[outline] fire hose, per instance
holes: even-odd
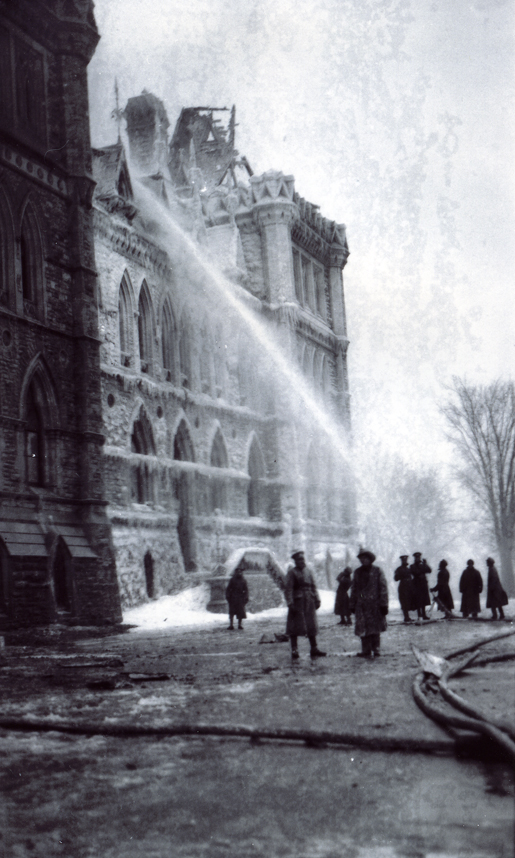
[[[420,651],[412,647],[422,669],[415,677],[412,687],[413,696],[418,706],[426,715],[446,729],[458,743],[462,731],[486,737],[502,750],[504,758],[515,768],[515,725],[498,718],[487,715],[451,690],[448,685],[448,680],[460,673],[475,661],[480,647],[492,642],[514,635],[515,630],[487,638],[469,646],[452,652],[442,659]],[[439,691],[443,699],[453,707],[470,717],[451,714],[436,703],[434,696]],[[499,656],[482,660],[481,665],[498,661]],[[451,660],[463,655],[468,656],[453,666]],[[433,694],[433,700],[428,695]]]
[[[264,741],[302,742],[311,747],[323,747],[328,745],[357,747],[378,751],[396,751],[430,753],[448,753],[452,747],[448,740],[416,739],[405,737],[368,736],[360,733],[307,730],[303,729],[268,729],[237,725],[175,724],[152,726],[132,724],[88,724],[49,718],[42,719],[0,716],[0,729],[30,732],[58,732],[76,735],[122,737],[181,736],[202,737],[207,736],[244,739],[257,743]],[[515,744],[510,737],[514,735],[513,727],[488,719],[446,687],[446,679],[460,672],[475,659],[474,655],[449,670],[438,678],[438,685],[442,693],[455,706],[459,705],[474,717],[465,718],[444,713],[427,699],[424,686],[429,681],[434,681],[435,674],[430,671],[422,671],[416,675],[413,685],[413,693],[415,700],[424,713],[446,728],[456,741],[458,729],[473,731],[487,736],[503,749],[510,762],[515,766]],[[470,647],[448,654],[447,659],[435,660],[447,663],[450,659],[498,639],[515,634],[511,631],[479,642]]]

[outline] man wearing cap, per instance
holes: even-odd
[[[413,606],[413,599],[412,576],[408,564],[409,555],[401,555],[399,559],[401,560],[401,565],[394,571],[394,580],[399,581],[398,594],[400,605],[403,612],[405,623],[412,623],[409,613]]]
[[[296,550],[291,555],[295,565],[288,570],[285,588],[285,597],[288,608],[286,634],[290,637],[291,645],[292,659],[296,661],[299,657],[298,648],[298,636],[307,636],[310,642],[311,648],[310,654],[312,658],[322,657],[327,654],[318,649],[316,637],[318,630],[316,611],[320,606],[320,599],[311,569],[307,567],[303,550]]]
[[[371,551],[361,549],[357,556],[361,562],[361,566],[355,570],[351,589],[350,600],[351,612],[355,614],[355,634],[361,638],[362,650],[358,655],[365,658],[371,658],[380,656],[380,633],[387,630],[386,616],[388,612],[388,591],[386,579],[381,569],[373,564],[376,558]]]
[[[415,559],[413,564],[409,567],[412,577],[413,599],[412,607],[417,610],[418,618],[427,620],[426,607],[431,604],[428,584],[426,576],[431,573],[431,569],[425,561],[422,561],[422,556],[421,552],[416,552],[412,555]]]

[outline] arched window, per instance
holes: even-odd
[[[316,296],[316,309],[318,314],[325,320],[327,319],[327,307],[326,298],[325,277],[323,269],[315,265],[314,270],[315,296]]]
[[[306,345],[303,353],[302,366],[302,371],[305,379],[308,383],[312,383],[313,379],[313,368],[314,352],[311,346]]]
[[[322,369],[322,389],[325,403],[329,409],[332,404],[333,380],[333,367],[330,358],[326,355],[323,362]]]
[[[164,303],[162,314],[162,328],[161,333],[162,355],[163,367],[165,371],[167,381],[176,382],[175,361],[175,341],[176,333],[173,313],[170,300],[167,298]]]
[[[326,513],[329,521],[338,521],[339,499],[336,487],[337,481],[336,469],[333,457],[329,452],[327,457],[325,473],[326,473],[325,482]]]
[[[26,403],[26,461],[27,481],[30,485],[41,486],[45,485],[45,438],[44,425],[41,406],[39,402],[34,380],[28,389]]]
[[[146,590],[148,598],[152,599],[155,595],[154,568],[153,559],[151,552],[147,551],[144,557],[144,570]]]
[[[52,577],[56,607],[59,612],[70,612],[72,608],[71,566],[71,557],[63,539],[60,537],[55,552],[52,567]]]
[[[200,336],[200,372],[201,392],[211,395],[211,379],[212,347],[211,338],[207,328],[203,327],[201,331]]]
[[[247,406],[251,408],[255,406],[256,399],[255,378],[255,365],[249,347],[249,342],[248,338],[240,337],[238,348],[238,373],[239,395],[239,404]]]
[[[321,478],[319,461],[315,453],[313,445],[311,445],[308,454],[306,472],[306,514],[308,519],[314,519],[319,517],[320,513],[320,482]]]
[[[155,446],[151,424],[142,405],[138,417],[134,423],[131,438],[131,451],[139,456],[156,455]],[[132,468],[132,500],[138,503],[145,503],[153,500],[151,472],[148,462],[138,459]]]
[[[41,318],[43,310],[43,298],[42,279],[43,275],[42,260],[42,253],[40,233],[36,215],[30,201],[25,208],[21,226],[20,245],[21,278],[24,313],[29,316]]]
[[[217,509],[224,510],[227,506],[227,485],[224,478],[219,478],[215,475],[211,475],[210,490],[210,511]],[[218,428],[215,434],[211,448],[210,459],[210,465],[215,468],[224,469],[228,468],[228,457],[226,447],[221,430]]]
[[[152,374],[153,345],[153,316],[150,296],[146,282],[144,280],[140,291],[138,306],[138,328],[139,344],[140,362],[141,372]]]
[[[173,453],[174,460],[187,461],[195,461],[194,450],[190,434],[185,420],[183,419],[180,423],[174,438]]]
[[[300,305],[304,305],[305,301],[303,291],[303,282],[301,262],[301,258],[299,253],[297,250],[293,250],[293,268],[295,292],[296,298]]]
[[[28,367],[22,386],[20,417],[24,423],[25,480],[30,485],[51,487],[58,476],[57,461],[59,446],[53,432],[58,426],[58,410],[54,387],[46,364],[39,354]]]
[[[179,335],[179,350],[180,372],[180,385],[186,388],[191,388],[191,353],[190,330],[187,319],[184,315],[181,320]]]
[[[263,499],[262,482],[265,475],[265,467],[263,458],[259,444],[254,436],[249,452],[248,463],[248,471],[250,478],[248,490],[248,514],[252,517],[262,515]]]
[[[119,292],[118,316],[119,326],[120,352],[120,361],[122,365],[127,367],[131,366],[133,358],[133,326],[134,318],[130,284],[127,275],[124,275],[121,282]]]
[[[192,571],[196,569],[196,542],[193,515],[195,504],[195,492],[191,472],[183,470],[175,480],[175,495],[179,502],[179,511],[177,529],[185,571]],[[174,438],[173,451],[174,459],[180,461],[195,461],[193,445],[185,419],[180,422]]]
[[[226,348],[225,337],[224,339],[222,328],[217,327],[214,348],[214,364],[215,386],[215,392],[217,397],[220,397],[224,395],[225,386],[226,364]]]

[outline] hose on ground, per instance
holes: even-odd
[[[465,663],[450,668],[447,673],[437,679],[438,688],[443,698],[455,708],[472,717],[465,718],[444,712],[440,707],[431,702],[423,689],[428,677],[426,673],[420,671],[416,676],[412,685],[412,691],[415,701],[421,710],[434,721],[446,729],[457,739],[458,735],[457,730],[465,730],[488,737],[500,747],[513,767],[515,766],[515,727],[501,720],[487,715],[474,707],[450,689],[447,684],[447,679],[457,674],[468,666],[472,660],[468,659]],[[515,630],[484,639],[471,645],[449,653],[445,658],[449,660],[467,653],[472,652],[489,643],[514,635]],[[484,659],[481,664],[487,664],[498,659],[494,657],[490,659]]]

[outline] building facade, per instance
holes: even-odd
[[[119,592],[103,482],[103,441],[96,274],[94,256],[91,160],[86,69],[99,39],[89,0],[63,3],[59,0],[19,0],[0,4],[0,628],[60,621],[72,623],[112,623],[121,620]]]
[[[235,117],[212,108],[184,108],[171,135],[164,105],[145,90],[125,106],[127,140],[93,152],[95,249],[99,279],[102,405],[105,435],[104,468],[122,602],[128,606],[204,579],[237,548],[266,547],[285,563],[294,545],[303,545],[311,559],[332,554],[343,558],[353,538],[354,516],[350,468],[340,452],[351,429],[346,359],[347,344],[342,274],[348,255],[345,228],[328,220],[296,193],[293,178],[274,171],[257,177],[235,149]]]

